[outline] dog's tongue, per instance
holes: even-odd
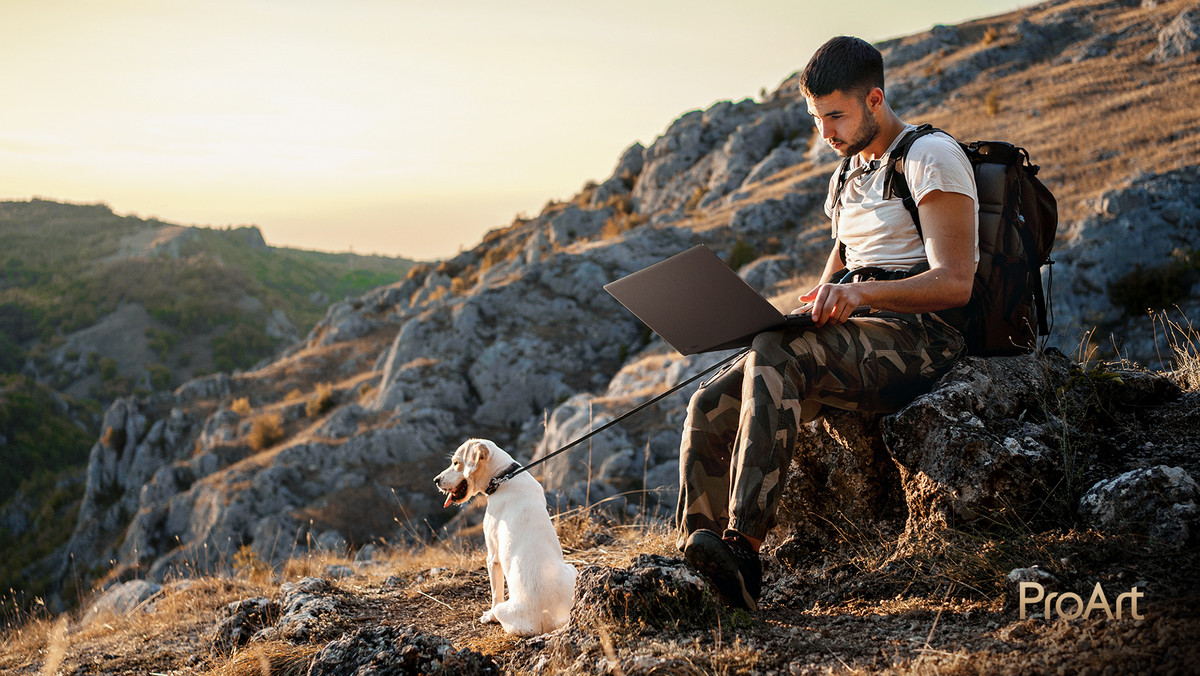
[[[450,506],[453,501],[453,493],[449,493],[451,494],[447,494],[447,496],[443,506],[445,508]]]

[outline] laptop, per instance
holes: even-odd
[[[788,327],[814,326],[810,314],[784,315],[742,279],[704,244],[697,246],[605,285],[604,289],[681,354],[688,355],[747,346],[758,333]]]

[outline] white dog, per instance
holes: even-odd
[[[574,602],[576,568],[564,562],[561,546],[547,510],[545,497],[541,484],[526,471],[501,484],[489,498],[483,523],[487,550],[487,564],[492,596],[491,608],[480,617],[482,623],[498,621],[507,633],[525,636],[537,635],[559,628],[567,622]],[[450,466],[434,479],[438,489],[447,495],[444,505],[460,504],[485,491],[493,478],[519,466],[510,455],[489,440],[469,439],[455,451]],[[507,581],[509,599],[505,600],[504,586]]]

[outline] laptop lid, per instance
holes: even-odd
[[[706,246],[699,245],[604,286],[607,291],[680,353],[687,355],[748,345],[757,333],[777,327],[812,325],[807,315],[786,317],[742,279]]]

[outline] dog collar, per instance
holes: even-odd
[[[495,492],[502,484],[510,479],[517,474],[523,468],[519,463],[514,461],[513,463],[491,479],[487,487],[484,492],[489,496]]]

